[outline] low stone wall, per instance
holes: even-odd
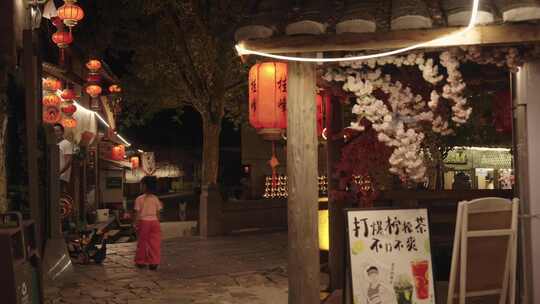
[[[239,201],[228,201],[223,204],[222,213],[222,231],[226,234],[237,231],[255,229],[287,229],[287,200],[251,200]]]

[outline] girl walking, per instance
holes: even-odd
[[[135,227],[137,231],[138,237],[137,249],[135,259],[136,267],[143,268],[148,265],[151,270],[157,270],[160,260],[160,253],[161,233],[159,219],[159,215],[160,211],[163,207],[162,203],[156,195],[157,179],[153,176],[146,176],[141,181],[144,193],[138,197],[135,202],[135,216],[134,221],[136,225]]]

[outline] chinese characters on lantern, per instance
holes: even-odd
[[[369,298],[377,297],[381,299],[381,303],[411,304],[416,303],[435,303],[429,233],[429,223],[426,209],[397,209],[377,210],[366,209],[347,211],[349,252],[353,294],[356,303],[370,303]]]

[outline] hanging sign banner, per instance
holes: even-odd
[[[435,304],[433,269],[431,258],[428,216],[427,209],[388,209],[384,210],[365,209],[361,210],[347,210],[349,258],[350,280],[352,292],[353,304]]]

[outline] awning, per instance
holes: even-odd
[[[100,160],[107,164],[111,165],[118,168],[125,169],[132,169],[131,162],[127,161],[121,161],[113,160],[105,158],[100,158]]]

